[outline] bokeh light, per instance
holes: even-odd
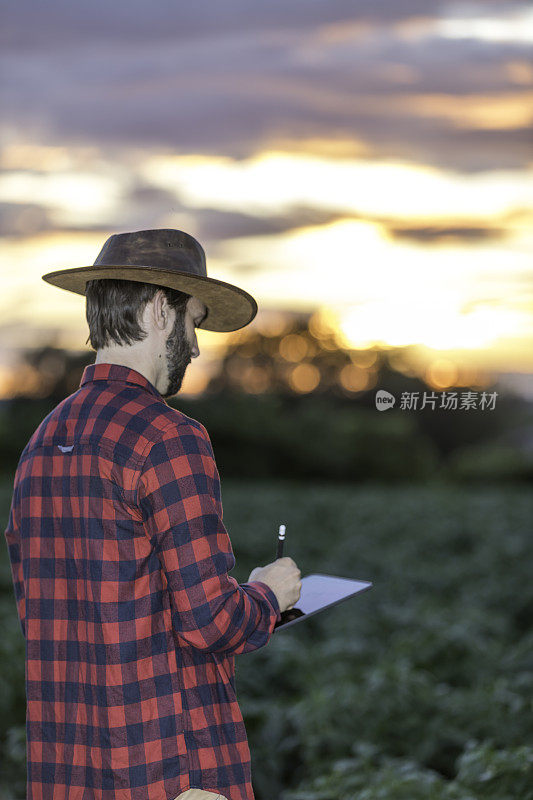
[[[308,393],[316,389],[320,381],[320,373],[315,365],[304,363],[293,368],[289,375],[289,383],[292,389],[298,393]]]

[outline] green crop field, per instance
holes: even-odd
[[[318,572],[371,580],[373,589],[288,629],[276,632],[265,649],[237,657],[237,691],[249,735],[256,800],[533,800],[533,542],[533,493],[526,487],[463,488],[443,486],[404,486],[259,483],[221,480],[224,517],[237,561],[233,576],[242,583],[252,568],[274,560],[278,525],[287,524],[286,553],[294,558],[303,573]],[[1,560],[0,710],[3,720],[0,763],[0,797],[24,798],[24,645],[16,612],[5,540]],[[0,487],[2,518],[7,521],[11,488],[8,482]]]

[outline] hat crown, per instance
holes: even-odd
[[[191,235],[183,231],[172,229],[151,229],[113,235],[106,240],[93,266],[143,266],[188,273],[201,276],[207,276],[205,252],[199,242]]]

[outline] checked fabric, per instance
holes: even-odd
[[[280,616],[278,600],[269,586],[259,581],[240,584],[229,574],[236,562],[223,520],[219,477],[209,436],[203,424],[170,407],[154,386],[138,371],[119,364],[99,363],[86,366],[78,389],[53,409],[37,428],[22,452],[17,468],[6,535],[19,620],[26,647],[27,800],[169,800],[190,789],[212,792],[230,800],[253,800],[250,750],[235,690],[235,657],[266,645]]]

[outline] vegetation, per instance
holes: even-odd
[[[521,446],[524,431],[531,426],[531,407],[511,397],[502,397],[494,411],[425,409],[414,411],[394,409],[383,412],[376,411],[373,392],[365,393],[357,400],[324,395],[302,396],[287,394],[250,395],[236,392],[204,396],[197,399],[172,398],[170,404],[203,423],[209,432],[221,476],[237,478],[304,480],[339,481],[377,481],[397,483],[443,480],[461,485],[465,482],[512,482],[533,483],[533,452]],[[18,398],[0,406],[0,447],[2,454],[0,470],[8,478],[16,468],[21,451],[36,428],[57,403],[54,398],[40,399]],[[392,389],[398,398],[404,383],[393,389],[393,379],[384,377],[384,386]]]
[[[253,567],[274,560],[277,528],[282,521],[287,525],[286,554],[293,557],[304,573],[319,572],[372,580],[373,589],[295,626],[274,633],[268,647],[236,658],[238,696],[249,734],[256,800],[533,800],[533,630],[532,536],[533,498],[526,486],[389,485],[312,482],[277,483],[223,479],[224,520],[231,535],[237,563],[232,575],[244,583]],[[20,800],[25,796],[24,706],[24,643],[18,624],[6,546],[0,561],[0,612],[3,635],[0,644],[0,710],[5,721],[0,743],[0,796]],[[2,484],[0,497],[3,519],[7,519],[12,483]]]

